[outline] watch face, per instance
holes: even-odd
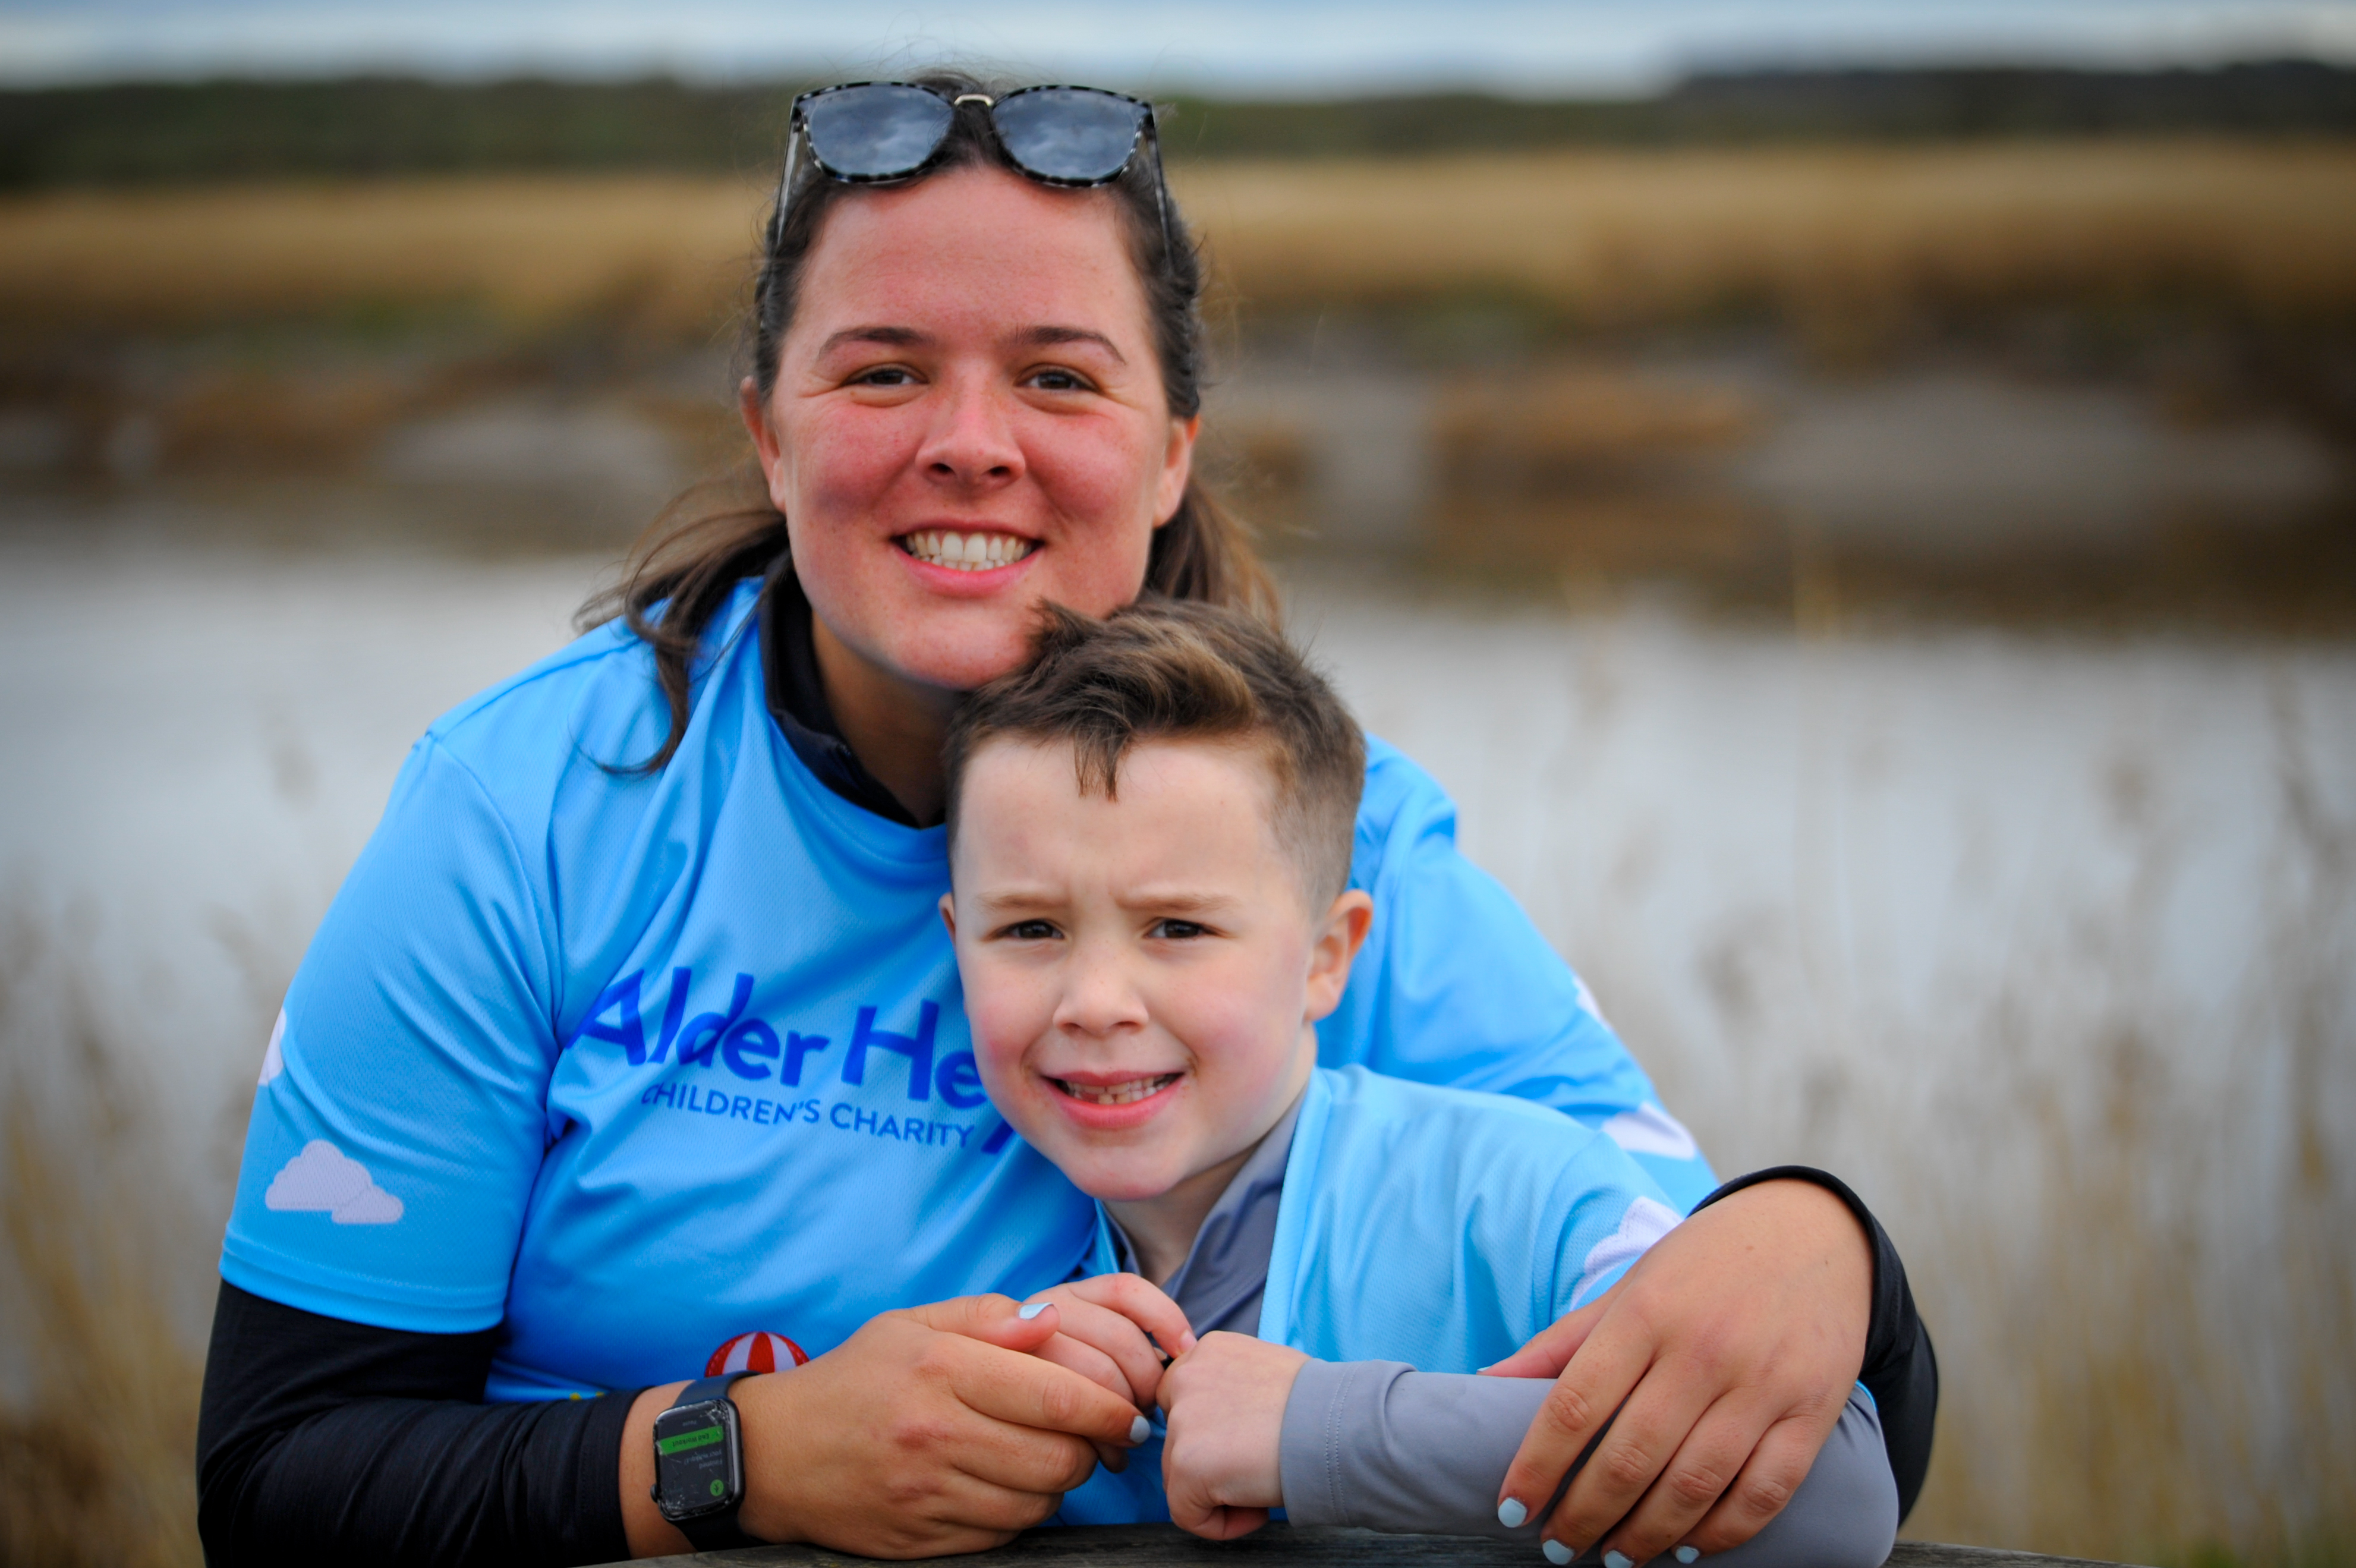
[[[656,1474],[655,1499],[663,1517],[673,1521],[726,1511],[737,1506],[742,1491],[741,1463],[734,1405],[724,1399],[668,1410],[657,1417],[654,1434]]]

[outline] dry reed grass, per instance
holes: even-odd
[[[1228,288],[1247,307],[1379,306],[1469,295],[1507,296],[1583,323],[1638,326],[1755,308],[1800,320],[1829,349],[1871,338],[1911,316],[2051,303],[2207,307],[2282,324],[2356,318],[2356,145],[2173,142],[1579,152],[1363,162],[1207,164],[1173,171]],[[636,177],[455,179],[50,195],[0,202],[0,317],[25,328],[177,328],[251,318],[457,310],[529,330],[587,322],[690,338],[712,330],[735,299],[766,190],[744,180]]]
[[[20,1568],[199,1568],[193,1458],[201,1369],[198,1353],[174,1330],[168,1301],[184,1288],[191,1247],[211,1233],[183,1207],[188,1197],[144,1157],[158,1108],[133,1080],[85,999],[70,984],[54,1008],[32,1005],[27,980],[56,978],[37,961],[44,948],[20,919],[0,952],[0,1055],[10,1066],[0,1096],[0,1310],[27,1385],[22,1402],[0,1409],[0,1563]]]

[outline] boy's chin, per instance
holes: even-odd
[[[1184,1172],[1166,1169],[1158,1162],[1149,1166],[1133,1161],[1125,1163],[1055,1160],[1076,1187],[1092,1198],[1111,1203],[1142,1203],[1165,1196],[1183,1180]]]

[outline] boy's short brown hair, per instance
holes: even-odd
[[[1339,896],[1347,886],[1365,764],[1362,733],[1329,684],[1278,634],[1247,615],[1208,604],[1149,596],[1097,620],[1055,605],[1044,606],[1030,663],[981,687],[965,702],[950,726],[945,747],[950,841],[954,845],[962,776],[976,751],[994,738],[1072,745],[1081,792],[1116,796],[1119,759],[1137,742],[1161,739],[1231,741],[1258,747],[1275,783],[1273,830],[1299,862],[1312,904]]]

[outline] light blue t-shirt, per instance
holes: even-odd
[[[767,714],[752,580],[713,618],[681,747],[659,774],[627,770],[659,747],[668,725],[646,646],[612,624],[444,716],[412,751],[381,822],[312,941],[266,1056],[221,1265],[229,1282],[269,1299],[362,1324],[441,1333],[504,1326],[489,1397],[555,1398],[698,1375],[714,1348],[760,1329],[821,1354],[881,1310],[987,1290],[1023,1295],[1067,1276],[1090,1248],[1094,1207],[989,1109],[974,1067],[952,950],[935,908],[948,881],[943,832],[893,824],[837,797],[809,773]],[[1682,1209],[1710,1189],[1712,1175],[1564,966],[1500,887],[1455,852],[1452,805],[1396,750],[1372,741],[1353,876],[1376,900],[1375,926],[1343,1007],[1321,1030],[1321,1061],[1516,1095],[1565,1110],[1639,1153]]]

